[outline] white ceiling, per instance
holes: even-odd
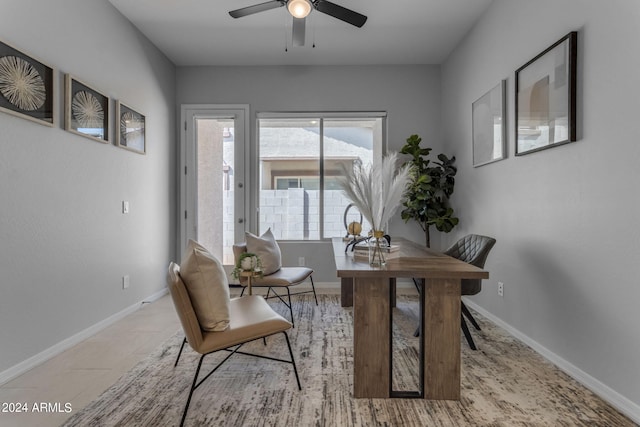
[[[332,2],[368,16],[368,20],[361,29],[314,10],[307,19],[307,44],[302,47],[291,47],[291,17],[283,7],[236,19],[229,16],[228,11],[268,1],[264,0],[108,0],[178,66],[235,65],[355,65],[378,64],[441,64],[488,7],[492,0],[332,0]],[[316,47],[312,49],[313,39]]]

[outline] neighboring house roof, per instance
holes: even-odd
[[[317,158],[319,151],[319,140],[318,133],[314,131],[302,128],[270,128],[266,127],[260,129],[260,158],[266,160],[286,159],[295,158]],[[326,153],[326,158],[338,159],[343,158],[360,158],[365,164],[372,161],[372,151],[350,143],[324,135],[324,151]]]

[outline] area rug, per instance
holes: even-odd
[[[318,307],[310,296],[298,297],[294,303],[295,328],[289,331],[303,388],[299,392],[290,365],[236,354],[194,393],[185,425],[196,426],[635,426],[631,421],[513,337],[475,313],[483,331],[472,331],[479,350],[472,351],[462,337],[461,401],[432,401],[420,399],[353,399],[352,394],[353,383],[352,308],[341,308],[338,295],[320,295]],[[199,355],[186,348],[177,367],[173,366],[184,335],[180,331],[120,379],[97,399],[67,421],[65,426],[175,426],[179,424]],[[410,390],[416,386],[417,364],[417,339],[413,337],[418,315],[417,297],[400,296],[393,314],[394,354],[394,389]],[[260,341],[246,345],[244,350],[279,357],[289,357],[283,336],[268,338],[267,347]],[[207,356],[203,372],[215,365],[224,354]],[[287,316],[289,311],[280,303],[270,302],[276,310]]]

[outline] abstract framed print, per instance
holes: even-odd
[[[78,134],[102,143],[108,143],[109,139],[108,134],[109,112],[109,98],[101,93],[67,74],[65,77],[65,129],[73,133]]]
[[[0,110],[7,113],[49,126],[54,126],[54,112],[53,69],[30,56],[0,41]]]
[[[505,99],[506,89],[506,80],[502,80],[501,82],[477,100],[472,105],[472,129],[473,166],[477,167],[506,158],[506,103]]]
[[[145,127],[145,116],[124,104],[119,101],[116,104],[116,116],[117,120],[116,129],[116,146],[142,154],[146,154]]]
[[[515,72],[515,86],[516,156],[522,155],[576,141],[576,118],[577,32],[571,32],[521,67]]]

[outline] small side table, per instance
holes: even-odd
[[[254,271],[243,271],[239,273],[241,277],[245,277],[247,278],[248,286],[248,291],[249,295],[252,295],[252,279],[257,276],[259,275],[259,273]]]

